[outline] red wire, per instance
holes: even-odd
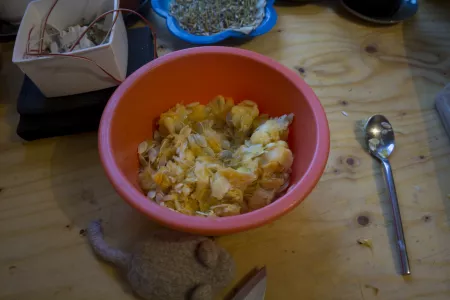
[[[33,25],[30,29],[28,35],[27,48],[26,46],[27,52],[30,52],[30,44],[31,34],[35,26]]]
[[[56,5],[58,1],[59,0],[55,0],[49,11],[46,16],[45,20],[41,29],[40,41],[39,46],[39,52],[40,54],[43,50],[43,42],[45,29],[50,15],[52,11]]]
[[[122,83],[122,81],[116,78],[106,70],[98,64],[98,63],[91,59],[83,56],[68,54],[61,54],[51,53],[43,54],[39,53],[35,54],[31,53],[27,53],[27,55],[34,56],[52,56],[67,57],[80,59],[88,61],[93,63],[98,67],[106,74],[118,83]]]
[[[121,14],[117,13],[112,23],[111,27],[108,31],[102,42],[102,44],[108,39],[112,32],[114,26],[117,20],[120,15]]]
[[[78,44],[87,32],[94,24],[107,15],[114,12],[124,11],[129,12],[135,14],[140,17],[149,28],[151,32],[153,40],[154,50],[154,57],[156,58],[158,57],[157,52],[156,39],[156,35],[154,31],[152,30],[152,26],[150,22],[147,19],[137,12],[129,9],[119,8],[121,9],[115,9],[104,13],[97,17],[79,37],[69,50],[69,52],[72,52],[73,50]],[[114,23],[111,25],[114,26]]]

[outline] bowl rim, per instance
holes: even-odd
[[[311,88],[292,70],[270,58],[252,51],[229,47],[215,46],[207,46],[198,48],[190,48],[170,53],[148,63],[140,68],[127,78],[115,91],[106,105],[100,122],[98,138],[98,143],[100,159],[109,180],[120,196],[132,206],[158,223],[173,229],[199,234],[210,235],[219,235],[239,232],[258,227],[271,222],[292,210],[308,196],[320,179],[327,163],[330,146],[330,136],[327,118],[321,103]],[[250,59],[270,67],[280,73],[303,93],[316,119],[317,137],[317,143],[311,163],[301,179],[295,184],[290,187],[287,193],[269,205],[262,208],[242,215],[218,218],[205,218],[197,216],[188,216],[162,207],[150,200],[130,183],[116,163],[111,150],[111,128],[110,124],[116,113],[115,109],[124,93],[135,85],[138,78],[167,62],[186,57],[211,53],[222,54],[229,54]]]

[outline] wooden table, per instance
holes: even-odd
[[[367,299],[450,299],[450,143],[434,108],[434,96],[450,79],[450,5],[431,0],[421,3],[420,14],[410,22],[390,27],[375,27],[358,21],[341,11],[326,4],[295,7],[278,7],[279,20],[275,29],[268,34],[240,46],[265,54],[296,70],[315,91],[325,107],[331,130],[331,153],[326,171],[314,192],[294,211],[270,225],[247,232],[219,238],[219,242],[231,252],[237,263],[236,282],[254,267],[266,265],[268,270],[267,299]],[[15,101],[21,82],[20,71],[10,64],[12,45],[1,45],[0,102],[0,300],[51,299],[77,300],[82,299],[134,299],[127,286],[121,282],[113,268],[99,261],[94,257],[80,232],[91,219],[102,217],[106,222],[105,233],[112,244],[125,247],[155,225],[125,204],[114,191],[103,173],[98,157],[96,133],[91,133],[24,143],[14,134],[18,117],[15,111]],[[397,148],[392,160],[413,276],[406,278],[396,275],[397,254],[392,238],[393,231],[389,205],[380,167],[360,146],[361,133],[354,127],[356,122],[375,113],[383,113],[390,119],[397,131]],[[167,38],[168,34],[159,28],[161,51],[185,46]],[[372,239],[373,249],[357,244],[359,238]]]

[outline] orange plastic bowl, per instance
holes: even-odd
[[[310,193],[320,179],[326,164],[329,152],[329,130],[326,116],[320,102],[310,87],[295,73],[274,60],[256,53],[235,48],[223,47],[201,47],[174,52],[157,59],[143,66],[124,81],[117,89],[109,101],[103,113],[99,131],[99,148],[101,160],[108,177],[119,194],[131,205],[154,220],[168,227],[183,231],[207,235],[217,235],[233,233],[248,230],[271,222],[293,209]],[[198,216],[189,216],[174,212],[151,201],[142,192],[137,181],[138,169],[137,145],[142,141],[151,137],[155,127],[155,122],[161,113],[180,103],[187,104],[193,102],[207,103],[219,94],[232,97],[236,102],[248,99],[257,103],[261,112],[275,117],[294,112],[295,118],[291,126],[288,143],[294,155],[293,172],[291,178],[291,187],[286,194],[269,205],[256,211],[237,216],[218,218],[206,218]]]

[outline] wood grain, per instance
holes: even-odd
[[[442,1],[420,2],[420,14],[409,22],[389,27],[375,27],[357,20],[330,4],[278,7],[279,19],[276,28],[269,33],[239,46],[267,55],[293,69],[314,89],[325,108],[331,129],[331,153],[325,173],[315,191],[292,213],[267,226],[247,232],[219,238],[219,242],[231,252],[239,267],[236,282],[256,266],[266,265],[268,274],[267,299],[396,299],[450,299],[450,143],[434,108],[434,96],[450,79],[450,5]],[[15,134],[16,121],[15,101],[21,80],[20,71],[10,64],[11,44],[1,46],[0,99],[0,300],[51,299],[133,299],[131,292],[111,267],[98,261],[92,254],[81,231],[94,217],[105,220],[105,233],[112,244],[126,248],[156,225],[137,213],[121,200],[108,182],[99,163],[95,133],[50,139],[28,143],[20,140]],[[389,118],[397,132],[397,148],[392,161],[413,275],[406,279],[396,274],[397,253],[391,237],[393,232],[390,209],[380,167],[361,147],[357,122],[375,113],[383,113]],[[153,19],[158,30],[161,54],[187,46],[170,38],[161,21]],[[372,239],[373,250],[357,244],[359,238]]]

